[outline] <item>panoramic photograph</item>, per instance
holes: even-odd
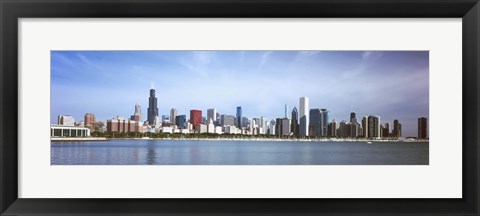
[[[204,50],[100,51],[60,50],[51,52],[50,134],[51,146],[51,165],[429,165],[429,51],[371,51],[291,50]]]

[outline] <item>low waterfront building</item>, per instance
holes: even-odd
[[[144,126],[139,122],[129,119],[124,119],[123,117],[117,116],[117,118],[115,118],[107,120],[107,132],[111,133],[112,132],[118,132],[122,133],[133,132],[138,132],[143,133],[144,131]]]
[[[214,133],[217,134],[222,134],[222,127],[220,126],[215,126]]]
[[[171,133],[169,134],[173,133],[173,127],[162,127],[162,133]]]
[[[229,126],[225,126],[224,129],[225,133],[228,134],[237,134],[242,130],[238,130],[235,126],[231,125]]]
[[[199,133],[207,133],[208,130],[207,125],[203,124],[198,124],[195,129],[196,132]]]
[[[89,137],[90,135],[90,129],[86,127],[69,126],[59,125],[51,125],[51,137]]]

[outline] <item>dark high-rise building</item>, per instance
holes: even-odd
[[[328,126],[328,136],[331,137],[336,137],[337,135],[337,125],[335,119],[333,119],[331,123]]]
[[[380,117],[378,116],[368,116],[368,138],[379,138],[381,137],[380,126]]]
[[[275,131],[275,135],[280,136],[282,135],[282,128],[283,130],[282,125],[283,127],[282,123],[282,120],[284,119],[280,118],[276,118]]]
[[[393,127],[392,136],[396,138],[401,137],[401,125],[397,119],[395,119],[393,123]]]
[[[321,109],[321,136],[327,136],[328,128],[328,112],[330,112],[326,109]]]
[[[186,119],[186,115],[178,115],[175,119],[176,122],[175,123],[178,127],[178,128],[182,129],[186,129],[187,128]]]
[[[148,119],[147,119],[150,125],[154,125],[155,123],[155,119],[158,115],[157,100],[157,99],[155,96],[155,90],[153,84],[150,90],[149,102],[148,113]]]
[[[235,126],[238,128],[242,128],[242,107],[240,106],[239,105],[236,109],[236,119]]]
[[[350,123],[355,122],[357,121],[356,117],[356,113],[355,112],[351,112],[350,115]]]
[[[299,135],[299,127],[298,116],[298,112],[296,108],[297,107],[294,107],[291,114],[291,131],[295,137]]]
[[[344,119],[342,122],[341,120],[337,133],[337,137],[346,138],[348,137],[348,125],[346,121]]]
[[[390,124],[387,122],[386,121],[384,128],[383,126],[382,137],[389,137],[390,135]]]
[[[356,138],[360,136],[360,128],[361,128],[360,124],[355,121],[348,124],[350,125],[349,128],[349,137],[354,138]]]
[[[249,119],[246,117],[242,117],[241,122],[241,128],[246,128],[247,127],[249,123]]]
[[[190,122],[195,130],[196,126],[202,123],[202,111],[200,110],[190,110]]]
[[[427,139],[428,135],[427,134],[427,118],[425,117],[420,117],[418,120],[418,139]]]
[[[310,126],[309,132],[309,136],[322,136],[322,114],[320,109],[310,109],[309,116],[309,128]]]

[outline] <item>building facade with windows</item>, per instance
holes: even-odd
[[[90,129],[86,127],[69,126],[57,125],[51,125],[51,137],[89,137],[90,135]]]

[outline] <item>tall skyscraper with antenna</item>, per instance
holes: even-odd
[[[157,99],[155,96],[155,91],[153,82],[152,81],[150,92],[149,102],[148,113],[148,119],[149,125],[155,125],[155,119],[158,115],[157,100]]]

